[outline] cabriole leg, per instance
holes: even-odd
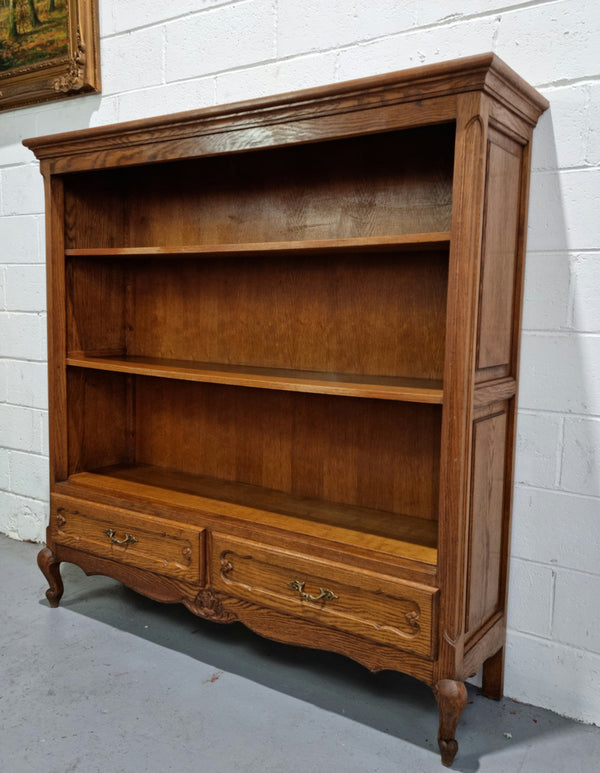
[[[47,580],[50,587],[46,592],[46,596],[49,602],[51,607],[58,607],[59,603],[64,591],[64,587],[60,573],[60,562],[49,548],[45,546],[38,555],[38,565]]]
[[[455,738],[456,728],[467,702],[467,693],[464,683],[449,679],[439,681],[434,687],[434,692],[438,706],[440,719],[438,735],[438,742],[441,754],[442,764],[449,767],[452,763],[458,750],[458,744]]]
[[[482,682],[482,694],[486,697],[496,700],[501,700],[503,696],[504,658],[504,646],[483,663]]]

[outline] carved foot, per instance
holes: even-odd
[[[46,578],[50,587],[46,592],[46,597],[49,602],[51,607],[58,607],[59,603],[64,591],[64,587],[60,573],[60,562],[49,548],[45,546],[38,555],[38,566]]]
[[[448,679],[439,681],[434,687],[434,692],[439,710],[440,721],[438,735],[438,742],[441,754],[441,761],[444,766],[451,766],[458,750],[458,744],[455,738],[456,728],[467,701],[467,693],[464,683]]]
[[[504,658],[504,646],[484,662],[482,676],[482,694],[486,697],[496,700],[501,700],[503,696]]]

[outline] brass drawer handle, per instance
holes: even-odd
[[[136,543],[137,539],[133,536],[129,534],[125,534],[125,538],[122,540],[115,538],[116,531],[113,529],[106,529],[103,533],[107,535],[112,543],[118,545],[123,545]]]
[[[340,598],[330,590],[321,588],[318,596],[314,596],[304,591],[305,583],[297,580],[293,580],[288,583],[289,586],[298,591],[301,599],[314,602],[323,600],[326,601]]]

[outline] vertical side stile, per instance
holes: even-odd
[[[49,446],[51,491],[54,484],[68,477],[67,392],[66,375],[66,299],[64,245],[64,188],[62,179],[51,175],[47,165],[42,161],[41,171],[44,177],[46,206],[46,252],[47,298],[48,354],[49,403]]]
[[[441,587],[439,656],[435,666],[434,681],[457,676],[462,663],[464,640],[464,595],[467,571],[466,561],[470,488],[470,468],[475,349],[483,220],[487,135],[489,99],[478,91],[458,96],[453,191],[453,201],[449,268],[442,433],[441,481],[439,515],[439,582]]]

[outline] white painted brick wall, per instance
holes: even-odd
[[[0,211],[2,215],[20,215],[36,213],[42,213],[44,208],[43,188],[39,184],[39,174],[36,163],[10,167],[0,170],[0,182],[2,190],[2,206]]]
[[[511,583],[519,589],[519,593],[513,593],[509,599],[508,616],[508,625],[512,628],[541,637],[549,638],[552,630],[552,618],[555,590],[555,578],[556,572],[552,567],[523,560],[516,558],[512,558],[510,569]],[[522,603],[522,597],[535,599],[535,604]]]
[[[550,489],[518,485],[514,497],[514,509],[512,551],[513,557],[545,565],[575,569],[592,574],[598,574],[598,557],[600,553],[600,530],[598,526],[598,503],[597,498]],[[520,600],[524,592],[511,575],[511,595]]]
[[[414,27],[416,23],[418,2],[399,2],[395,0],[378,0],[370,12],[366,13],[364,0],[329,0],[325,2],[318,0],[305,0],[301,3],[287,2],[280,2],[277,24],[277,49],[279,57],[287,57],[313,51],[320,51],[349,45],[355,46],[357,42],[391,35]]]
[[[564,420],[560,416],[553,414],[532,413],[521,411],[518,418],[517,432],[519,451],[515,466],[515,479],[517,483],[549,488],[554,486],[559,474],[560,449],[563,432]]]
[[[583,332],[592,332],[600,330],[600,294],[597,289],[600,285],[600,252],[574,255],[571,261],[571,273],[573,285],[571,312],[572,329]]]
[[[565,423],[560,489],[600,497],[600,418],[566,418]]]
[[[525,295],[521,406],[518,429],[506,682],[506,694],[586,721],[600,723],[600,280],[600,4],[595,0],[448,0],[438,3],[415,0],[304,0],[172,0],[167,4],[138,0],[100,0],[103,94],[0,114],[0,530],[16,538],[42,541],[47,514],[47,451],[42,184],[32,155],[20,144],[23,137],[94,126],[302,88],[493,50],[549,98],[552,107],[539,121],[534,147]]]
[[[15,264],[40,263],[43,259],[43,251],[41,243],[43,236],[40,232],[41,218],[32,216],[12,217],[3,215],[0,219],[0,259],[3,264]],[[0,185],[3,180],[0,176]],[[37,180],[36,186],[40,184]],[[2,120],[0,117],[0,126]]]
[[[41,265],[31,264],[27,265],[8,265],[4,270],[4,303],[7,311],[35,312],[44,308],[46,294],[45,267]]]
[[[522,379],[520,383],[520,407],[530,409],[600,414],[600,391],[598,387],[600,380],[600,335],[593,333],[578,334],[572,333],[542,333],[525,331],[522,340]]]
[[[19,360],[7,360],[1,361],[5,368],[4,400],[9,403],[46,410],[48,406],[47,383],[47,366],[45,362],[38,362]]]
[[[107,95],[134,90],[164,83],[163,43],[164,31],[159,26],[122,34],[102,41],[101,50],[102,71],[101,75],[103,92]]]
[[[214,73],[241,67],[261,61],[274,59],[276,55],[275,42],[276,14],[272,0],[244,0],[243,2],[232,4],[182,18],[165,25],[165,41],[166,45],[165,72],[167,81],[196,77],[199,72]]]
[[[600,596],[600,577],[581,572],[560,568],[556,573],[556,587],[552,628],[554,637],[559,641],[586,650],[600,652],[600,615],[586,614],[589,610],[597,607]]]
[[[42,412],[31,408],[6,404],[1,404],[0,409],[0,446],[6,449],[12,449],[26,451],[36,454],[42,454],[42,426],[43,416]]]

